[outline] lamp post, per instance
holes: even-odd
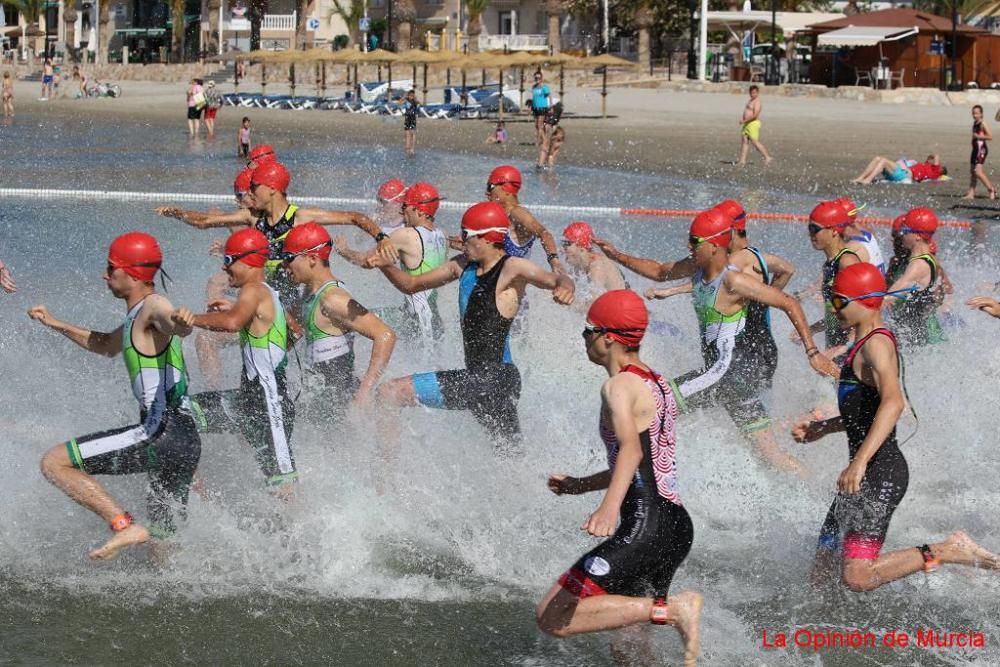
[[[952,24],[951,47],[950,60],[951,58],[951,81],[948,88],[952,90],[958,90],[960,87],[958,83],[957,72],[957,35],[958,13],[958,0],[952,0]]]
[[[393,18],[393,8],[394,0],[387,0],[387,27],[386,42],[383,48],[389,51],[394,51],[395,49],[392,30]]]
[[[768,71],[765,78],[768,85],[776,85],[779,81],[779,75],[777,59],[778,48],[776,41],[776,20],[777,0],[772,0],[771,5],[772,12],[771,35],[771,52],[768,61]]]
[[[687,79],[692,80],[697,79],[697,71],[695,50],[694,46],[695,42],[695,35],[698,29],[698,23],[695,17],[695,11],[698,5],[698,0],[689,0],[687,2],[690,14],[690,24],[689,28],[690,34],[687,63]]]

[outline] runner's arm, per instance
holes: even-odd
[[[148,322],[162,334],[172,336],[187,337],[192,331],[193,314],[186,308],[174,308],[166,298],[156,294],[148,296],[144,308],[149,308]]]
[[[683,283],[673,287],[660,288],[650,287],[645,290],[644,295],[648,300],[657,299],[664,299],[681,294],[693,293],[693,286],[689,280]]]
[[[415,276],[410,275],[395,266],[386,266],[380,267],[387,279],[400,291],[406,294],[412,294],[442,286],[458,279],[467,264],[467,260],[463,254],[454,257],[444,264],[426,273]]]
[[[548,485],[551,491],[558,495],[577,495],[594,491],[607,489],[610,483],[612,475],[611,470],[609,469],[584,477],[577,477],[555,474],[549,476]]]
[[[994,298],[983,296],[978,296],[972,298],[967,301],[967,305],[971,307],[982,311],[996,318],[1000,318],[1000,302],[997,302]]]
[[[777,289],[784,291],[794,274],[795,268],[793,264],[787,260],[779,256],[770,254],[765,254],[765,258],[769,269],[773,276],[771,285]]]
[[[907,266],[902,276],[889,286],[888,290],[890,292],[909,288],[915,285],[925,289],[930,284],[931,276],[931,271],[927,262],[923,261],[910,261]],[[890,307],[898,301],[904,299],[906,295],[900,295],[900,297],[894,296],[886,296],[883,301],[882,309]]]
[[[573,302],[575,287],[574,283],[567,274],[557,271],[546,271],[533,262],[522,258],[510,257],[504,267],[503,272],[507,277],[508,284],[514,280],[521,280],[535,287],[553,292],[553,296],[556,301],[566,306]]]
[[[863,362],[871,372],[875,387],[878,391],[880,399],[874,420],[863,441],[848,467],[841,474],[837,484],[841,491],[848,494],[858,493],[868,464],[894,429],[905,406],[903,394],[899,380],[898,355],[894,344],[887,336],[877,335],[866,340],[860,351]]]
[[[606,537],[613,535],[617,526],[621,505],[643,457],[639,436],[636,430],[633,414],[633,407],[635,400],[626,383],[629,378],[617,376],[606,381],[602,389],[602,400],[610,415],[612,427],[619,442],[619,451],[606,493],[599,507],[588,519],[583,528],[592,535]]]
[[[232,307],[222,311],[204,313],[194,316],[193,326],[216,331],[237,332],[250,325],[255,315],[259,299],[257,289],[264,289],[262,284],[256,287],[241,289],[236,303]]]
[[[39,305],[31,308],[28,312],[29,317],[62,334],[81,347],[89,351],[108,357],[112,357],[121,352],[123,327],[119,327],[113,331],[108,333],[92,331],[57,319],[51,316],[45,306]]]
[[[519,224],[527,230],[533,235],[538,237],[546,253],[549,265],[555,271],[564,272],[561,262],[558,258],[558,247],[554,238],[550,232],[528,211],[524,207],[518,206],[512,210],[511,216],[515,222]]]
[[[398,254],[391,242],[374,221],[367,216],[359,212],[347,211],[333,211],[315,208],[298,209],[297,219],[305,221],[311,221],[321,225],[355,225],[367,233],[376,241],[379,253],[394,261],[398,260]]]
[[[240,209],[231,213],[213,214],[167,206],[154,209],[157,214],[166,217],[172,217],[199,229],[220,228],[236,225],[243,226],[252,224],[253,220],[248,209]]]
[[[675,262],[658,262],[654,260],[627,255],[605,240],[595,238],[594,242],[609,258],[636,273],[650,279],[660,282],[671,280],[676,280],[693,276],[695,271],[695,265],[689,257]]]
[[[0,288],[1,288],[10,293],[16,292],[16,284],[9,270],[2,260],[0,260]]]
[[[365,398],[369,397],[383,374],[394,348],[396,336],[392,329],[373,313],[352,298],[346,297],[342,294],[329,293],[324,298],[321,304],[322,313],[332,322],[341,328],[351,330],[372,341],[373,346],[368,367],[360,382],[357,395]]]
[[[351,249],[346,240],[342,235],[338,235],[334,240],[334,248],[339,256],[356,266],[367,268],[367,262],[372,252],[366,253]]]

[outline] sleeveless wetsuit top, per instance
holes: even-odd
[[[349,354],[353,351],[353,333],[332,334],[325,331],[316,324],[316,317],[324,292],[331,287],[344,287],[342,282],[335,280],[330,280],[324,284],[312,295],[308,298],[304,305],[305,317],[305,359],[307,367],[312,367],[320,363]]]
[[[405,296],[405,308],[416,320],[425,342],[442,336],[442,325],[436,307],[437,289],[429,289]],[[408,268],[401,261],[401,267],[408,275],[415,276],[426,273],[442,265],[447,260],[449,248],[447,238],[441,230],[422,227],[414,227],[421,241],[421,260],[416,268]]]
[[[752,301],[747,304],[746,312],[745,335],[749,349],[764,361],[776,363],[777,357],[777,347],[772,333],[769,307],[756,301]],[[764,254],[758,248],[748,246],[747,248],[756,258],[761,272],[763,284],[771,285],[773,281],[773,276],[770,272]]]
[[[489,271],[479,276],[475,275],[479,264],[472,262],[468,264],[460,279],[459,300],[466,366],[468,368],[505,363],[513,363],[509,348],[508,336],[513,319],[504,318],[498,310],[496,300],[496,287],[501,272],[509,256],[505,255]]]
[[[939,266],[935,257],[929,253],[908,258],[905,263],[896,265],[892,283],[905,273],[906,267],[910,262],[921,260],[927,262],[930,267],[931,277],[927,287],[896,301],[892,307],[892,318],[895,326],[900,332],[900,336],[905,342],[920,345],[945,341],[941,325],[936,315],[936,311],[938,306],[934,292],[938,286],[940,275]]]
[[[873,423],[880,404],[880,394],[877,388],[866,384],[860,381],[853,370],[853,361],[864,344],[874,335],[886,335],[896,347],[896,339],[893,333],[885,328],[877,328],[853,344],[845,358],[838,386],[838,404],[848,440],[850,457],[853,459],[864,440]],[[886,458],[896,455],[901,455],[897,443],[895,426],[889,435],[868,464],[869,467]]]
[[[122,328],[122,354],[134,395],[139,403],[144,414],[153,413],[161,414],[168,409],[180,408],[187,401],[187,372],[183,355],[181,338],[173,335],[164,350],[153,356],[147,356],[138,351],[133,345],[132,334],[134,321],[143,307],[145,298],[128,311]]]
[[[269,241],[271,258],[265,263],[265,270],[268,276],[278,272],[282,265],[282,261],[280,257],[284,247],[284,239],[294,226],[296,213],[299,207],[295,205],[290,204],[276,224],[272,226],[266,213],[258,218],[254,228],[263,233]]]
[[[839,271],[840,261],[843,256],[848,253],[858,257],[855,252],[845,247],[838,252],[836,256],[826,261],[823,266],[822,277],[822,293],[824,300],[824,309],[825,339],[828,347],[843,345],[849,340],[849,333],[843,329],[836,315],[831,303],[833,282],[835,277]]]
[[[869,257],[869,263],[877,267],[882,274],[886,275],[887,266],[877,240],[869,231],[862,231],[861,235],[857,235],[848,237],[848,241],[853,241],[858,243],[864,247]]]
[[[276,291],[265,283],[271,295],[274,309],[274,320],[268,331],[262,336],[254,336],[247,327],[240,330],[239,334],[243,360],[243,368],[245,376],[248,380],[273,378],[284,374],[287,360],[287,329],[284,311]]]
[[[647,428],[640,435],[644,456],[649,455],[652,466],[640,465],[632,482],[632,486],[655,485],[658,494],[667,500],[677,505],[682,505],[679,495],[675,461],[676,447],[675,425],[678,412],[678,407],[667,380],[658,374],[634,365],[626,365],[619,372],[630,372],[642,378],[655,399],[656,411]],[[609,467],[614,468],[620,444],[612,427],[602,419],[599,426],[600,435],[606,447]],[[651,468],[653,480],[645,477]]]

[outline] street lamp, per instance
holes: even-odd
[[[952,0],[952,22],[951,51],[950,55],[951,61],[951,81],[948,88],[952,90],[956,90],[960,89],[957,76],[957,35],[958,13],[958,0]]]
[[[383,47],[386,50],[391,51],[395,50],[393,39],[392,27],[393,19],[393,8],[394,0],[386,0],[387,4],[387,31],[385,43]]]
[[[693,80],[697,78],[697,70],[695,50],[694,46],[695,42],[695,35],[698,28],[698,23],[695,16],[695,12],[698,6],[698,0],[687,0],[690,16],[690,37],[688,49],[687,76],[688,80]]]
[[[770,57],[768,61],[768,71],[765,78],[768,85],[775,85],[780,82],[779,77],[777,58],[778,49],[776,39],[776,20],[777,0],[772,0],[771,5],[772,13],[771,36],[771,50]]]

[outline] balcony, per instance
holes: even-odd
[[[549,51],[548,36],[544,34],[522,34],[518,35],[479,35],[479,50],[484,51],[506,50],[511,51]]]
[[[296,27],[297,12],[289,14],[265,14],[262,19],[261,26],[261,31],[289,31],[294,32]]]

